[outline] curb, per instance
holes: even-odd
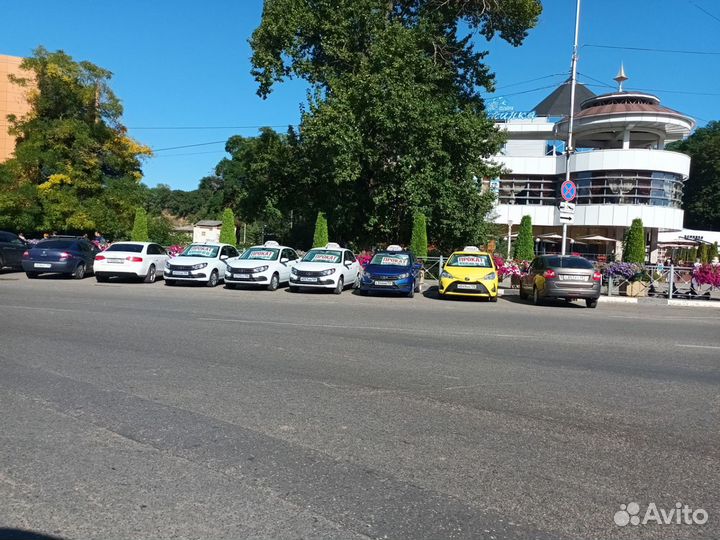
[[[688,307],[715,308],[717,309],[720,308],[720,302],[716,301],[700,300],[679,300],[672,299],[667,301],[667,305],[671,306]]]
[[[639,299],[633,298],[614,296],[599,296],[599,302],[604,303],[632,304],[637,304]]]

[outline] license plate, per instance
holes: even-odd
[[[48,263],[34,263],[34,267],[37,268],[51,268],[52,265]]]
[[[300,281],[303,282],[317,282],[318,280],[318,278],[312,277],[300,277]]]
[[[121,264],[125,261],[122,259],[114,258],[112,259],[107,259],[108,263],[119,264]]]
[[[233,274],[233,277],[239,279],[250,279],[251,276],[248,274]]]
[[[567,281],[586,281],[588,280],[588,276],[580,275],[564,275],[560,274],[560,280]]]
[[[392,281],[380,280],[378,281],[374,281],[375,286],[376,285],[385,286],[392,286],[393,284],[393,282]]]
[[[457,288],[460,289],[476,289],[478,285],[474,284],[469,284],[459,283],[461,284],[457,284]]]
[[[186,271],[176,271],[178,270],[171,272],[174,274],[172,275],[184,276],[188,276],[190,272]]]

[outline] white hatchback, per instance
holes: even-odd
[[[296,293],[300,287],[333,289],[334,294],[341,294],[346,285],[356,285],[361,269],[360,265],[351,251],[340,247],[337,243],[329,243],[323,248],[312,248],[291,271],[289,290]]]
[[[163,247],[156,243],[144,242],[115,242],[104,251],[96,254],[94,264],[94,274],[98,282],[106,282],[112,277],[141,278],[147,283],[154,283],[157,277],[163,274],[166,262],[170,258]]]
[[[299,258],[296,252],[291,248],[279,245],[276,241],[269,241],[261,246],[254,246],[249,248],[238,258],[227,261],[227,267],[225,277],[226,288],[234,288],[238,285],[258,285],[266,287],[271,291],[276,290],[281,283],[288,283],[291,270],[298,262]]]
[[[225,278],[227,265],[225,261],[239,256],[237,249],[231,245],[216,243],[194,243],[189,246],[178,256],[168,260],[165,266],[165,285],[174,285],[178,282],[203,282],[209,287],[214,287]]]

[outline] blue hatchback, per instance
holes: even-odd
[[[415,292],[420,292],[420,282],[419,277],[421,266],[411,251],[391,250],[377,252],[365,268],[360,280],[360,293],[366,295],[372,291],[400,293],[413,298]]]

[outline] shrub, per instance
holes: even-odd
[[[703,265],[695,267],[693,271],[693,277],[698,285],[710,285],[713,287],[720,288],[720,265],[704,264]]]
[[[221,230],[219,239],[220,243],[230,244],[234,246],[237,243],[235,218],[232,209],[226,208],[223,212]]]
[[[413,217],[413,224],[411,240],[411,250],[417,258],[424,259],[428,257],[427,235],[426,216],[421,212],[416,212]]]
[[[644,264],[645,260],[645,235],[642,220],[639,218],[634,219],[626,236],[623,252],[623,261],[640,265]]]
[[[148,226],[147,215],[145,209],[140,207],[136,209],[136,212],[131,237],[131,241],[145,242],[149,242]]]
[[[516,260],[532,260],[534,256],[534,243],[531,217],[528,215],[523,216],[521,221],[517,239],[513,252],[513,258]]]
[[[328,226],[326,218],[324,212],[319,212],[316,221],[314,234],[313,239],[313,248],[323,247],[329,243],[328,234]]]

